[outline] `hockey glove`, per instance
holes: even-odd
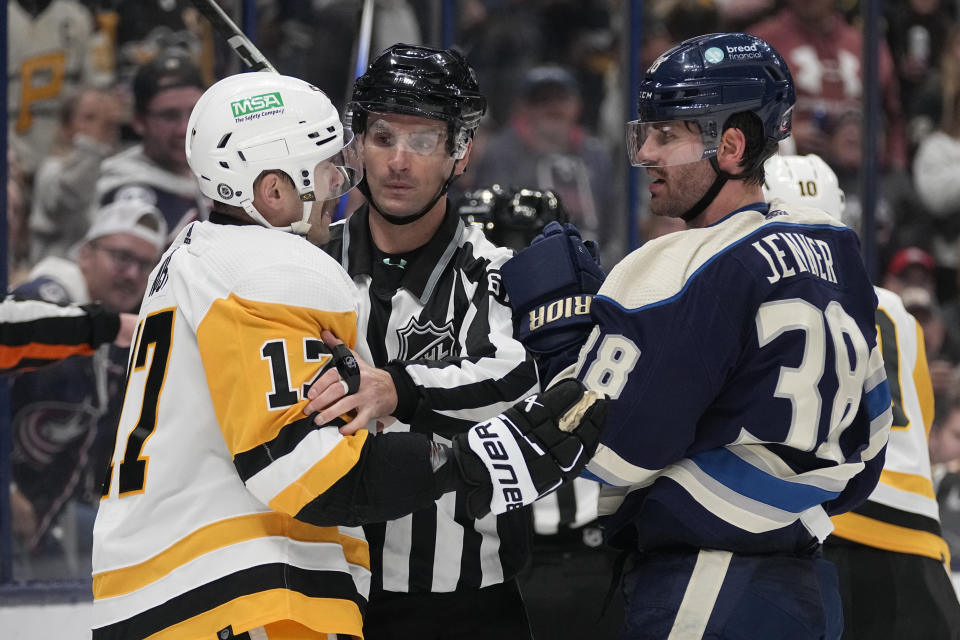
[[[498,515],[533,503],[536,499],[578,476],[596,450],[605,418],[607,399],[602,394],[589,390],[578,380],[571,378],[564,380],[542,394],[530,396],[496,417],[472,427],[467,433],[457,435],[453,441],[453,455],[458,471],[460,488],[466,490],[468,511],[474,519],[492,512]]]
[[[504,264],[499,271],[513,311],[516,336],[537,359],[541,369],[541,378],[548,381],[552,376],[544,375],[544,369],[554,372],[573,362],[591,327],[590,308],[592,297],[599,289],[606,275],[597,261],[595,243],[583,241],[576,227],[568,223],[561,225],[553,220],[545,226],[542,233],[535,238],[529,246]]]

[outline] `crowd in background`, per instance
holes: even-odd
[[[207,206],[185,162],[183,143],[189,114],[206,85],[243,68],[188,0],[9,0],[8,8],[8,172],[7,195],[9,291],[62,303],[100,300],[115,311],[137,311],[149,274],[169,241],[190,221],[207,217]],[[454,42],[476,68],[490,107],[476,138],[470,171],[450,190],[453,198],[478,186],[517,182],[555,191],[586,238],[598,241],[606,268],[627,253],[626,164],[622,138],[626,95],[623,30],[628,3],[616,0],[459,0]],[[960,555],[960,221],[960,4],[957,0],[889,0],[883,3],[883,36],[878,63],[882,125],[875,135],[881,176],[876,217],[877,283],[898,293],[922,326],[936,400],[936,416],[930,441],[946,536],[955,558]],[[105,344],[94,358],[75,358],[45,370],[20,374],[12,381],[13,508],[17,578],[47,579],[89,575],[89,533],[119,407],[127,350]],[[862,43],[856,0],[649,0],[644,3],[642,66],[671,44],[701,33],[741,30],[763,37],[783,55],[792,71],[798,95],[791,152],[819,154],[838,174],[849,214],[860,212]],[[258,0],[255,42],[280,72],[316,83],[342,112],[351,82],[362,1],[356,0]],[[395,42],[434,44],[440,3],[376,0],[372,54]],[[642,241],[678,229],[676,220],[652,218],[641,202],[639,235]],[[240,1],[220,3],[240,21]]]

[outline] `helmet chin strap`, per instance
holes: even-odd
[[[315,202],[315,195],[313,190],[301,194],[300,197],[303,204],[303,213],[301,219],[292,223],[289,228],[291,232],[305,237],[311,227],[309,220],[312,208]]]
[[[299,235],[306,236],[311,226],[309,220],[315,199],[314,191],[313,190],[300,194],[300,198],[303,203],[303,212],[300,220],[295,221],[288,225],[278,227],[273,225],[254,207],[252,199],[243,202],[241,206],[250,217],[262,226],[274,230],[293,233]]]
[[[680,216],[685,222],[689,223],[697,217],[711,204],[728,180],[740,180],[745,179],[745,175],[735,175],[722,171],[719,166],[715,155],[709,158],[710,164],[716,175],[715,179],[702,198],[683,214]]]
[[[387,213],[376,201],[373,197],[365,176],[357,186],[357,187],[367,199],[372,208],[376,210],[388,223],[395,225],[406,225],[414,222],[425,216],[446,193],[451,185],[459,176],[455,175],[456,167],[456,160],[449,175],[436,194],[425,207],[421,209],[418,213],[408,216],[399,216]]]

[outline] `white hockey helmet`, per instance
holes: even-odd
[[[819,208],[837,219],[847,223],[844,217],[845,195],[834,172],[821,157],[815,154],[803,155],[784,155],[776,154],[765,161],[764,166],[765,177],[763,191],[766,199],[779,198],[793,204]]]
[[[302,80],[270,72],[253,72],[230,76],[214,84],[203,94],[191,113],[185,145],[188,163],[199,181],[201,192],[214,200],[243,208],[251,218],[266,227],[306,235],[312,203],[336,199],[354,187],[363,176],[362,164],[351,130],[343,128],[338,112],[324,92]],[[267,170],[279,170],[288,175],[297,189],[304,206],[302,219],[286,227],[273,227],[253,205],[254,181]]]

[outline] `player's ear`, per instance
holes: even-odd
[[[254,205],[262,212],[282,209],[285,192],[293,188],[285,174],[278,171],[264,171],[257,179],[254,184]]]
[[[721,170],[734,175],[739,174],[742,170],[740,163],[746,151],[746,138],[744,133],[739,128],[731,127],[725,130],[722,135],[717,150],[717,161]]]

